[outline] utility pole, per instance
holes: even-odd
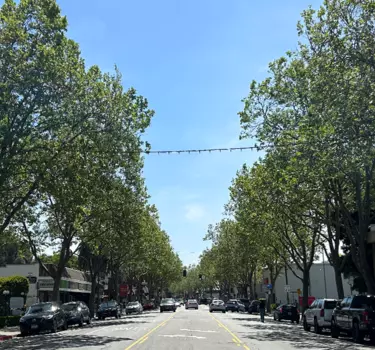
[[[325,263],[325,257],[324,259],[325,252],[323,248],[323,266],[324,282],[325,294],[325,298],[327,298],[327,287],[326,278]]]
[[[285,284],[288,285],[289,285],[288,280],[287,266],[286,263],[284,267],[285,275]],[[287,303],[288,305],[290,301],[289,298],[289,291],[287,291]]]

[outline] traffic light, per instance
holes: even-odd
[[[187,276],[187,272],[185,268],[183,271],[183,277],[186,277]]]

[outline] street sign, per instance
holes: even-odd
[[[284,291],[287,293],[289,293],[291,288],[290,289],[290,285],[285,285],[284,287]]]
[[[272,289],[272,284],[268,284],[267,287],[269,290]]]

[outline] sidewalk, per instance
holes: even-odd
[[[11,339],[19,335],[20,334],[19,327],[6,327],[8,328],[4,328],[0,329],[0,342],[3,341]]]

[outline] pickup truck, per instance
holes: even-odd
[[[338,338],[341,332],[347,333],[347,334],[352,336],[354,342],[359,343],[363,342],[365,336],[369,336],[372,342],[375,340],[375,297],[371,295],[358,295],[345,298],[337,305],[332,314],[331,325],[331,336],[334,338]]]

